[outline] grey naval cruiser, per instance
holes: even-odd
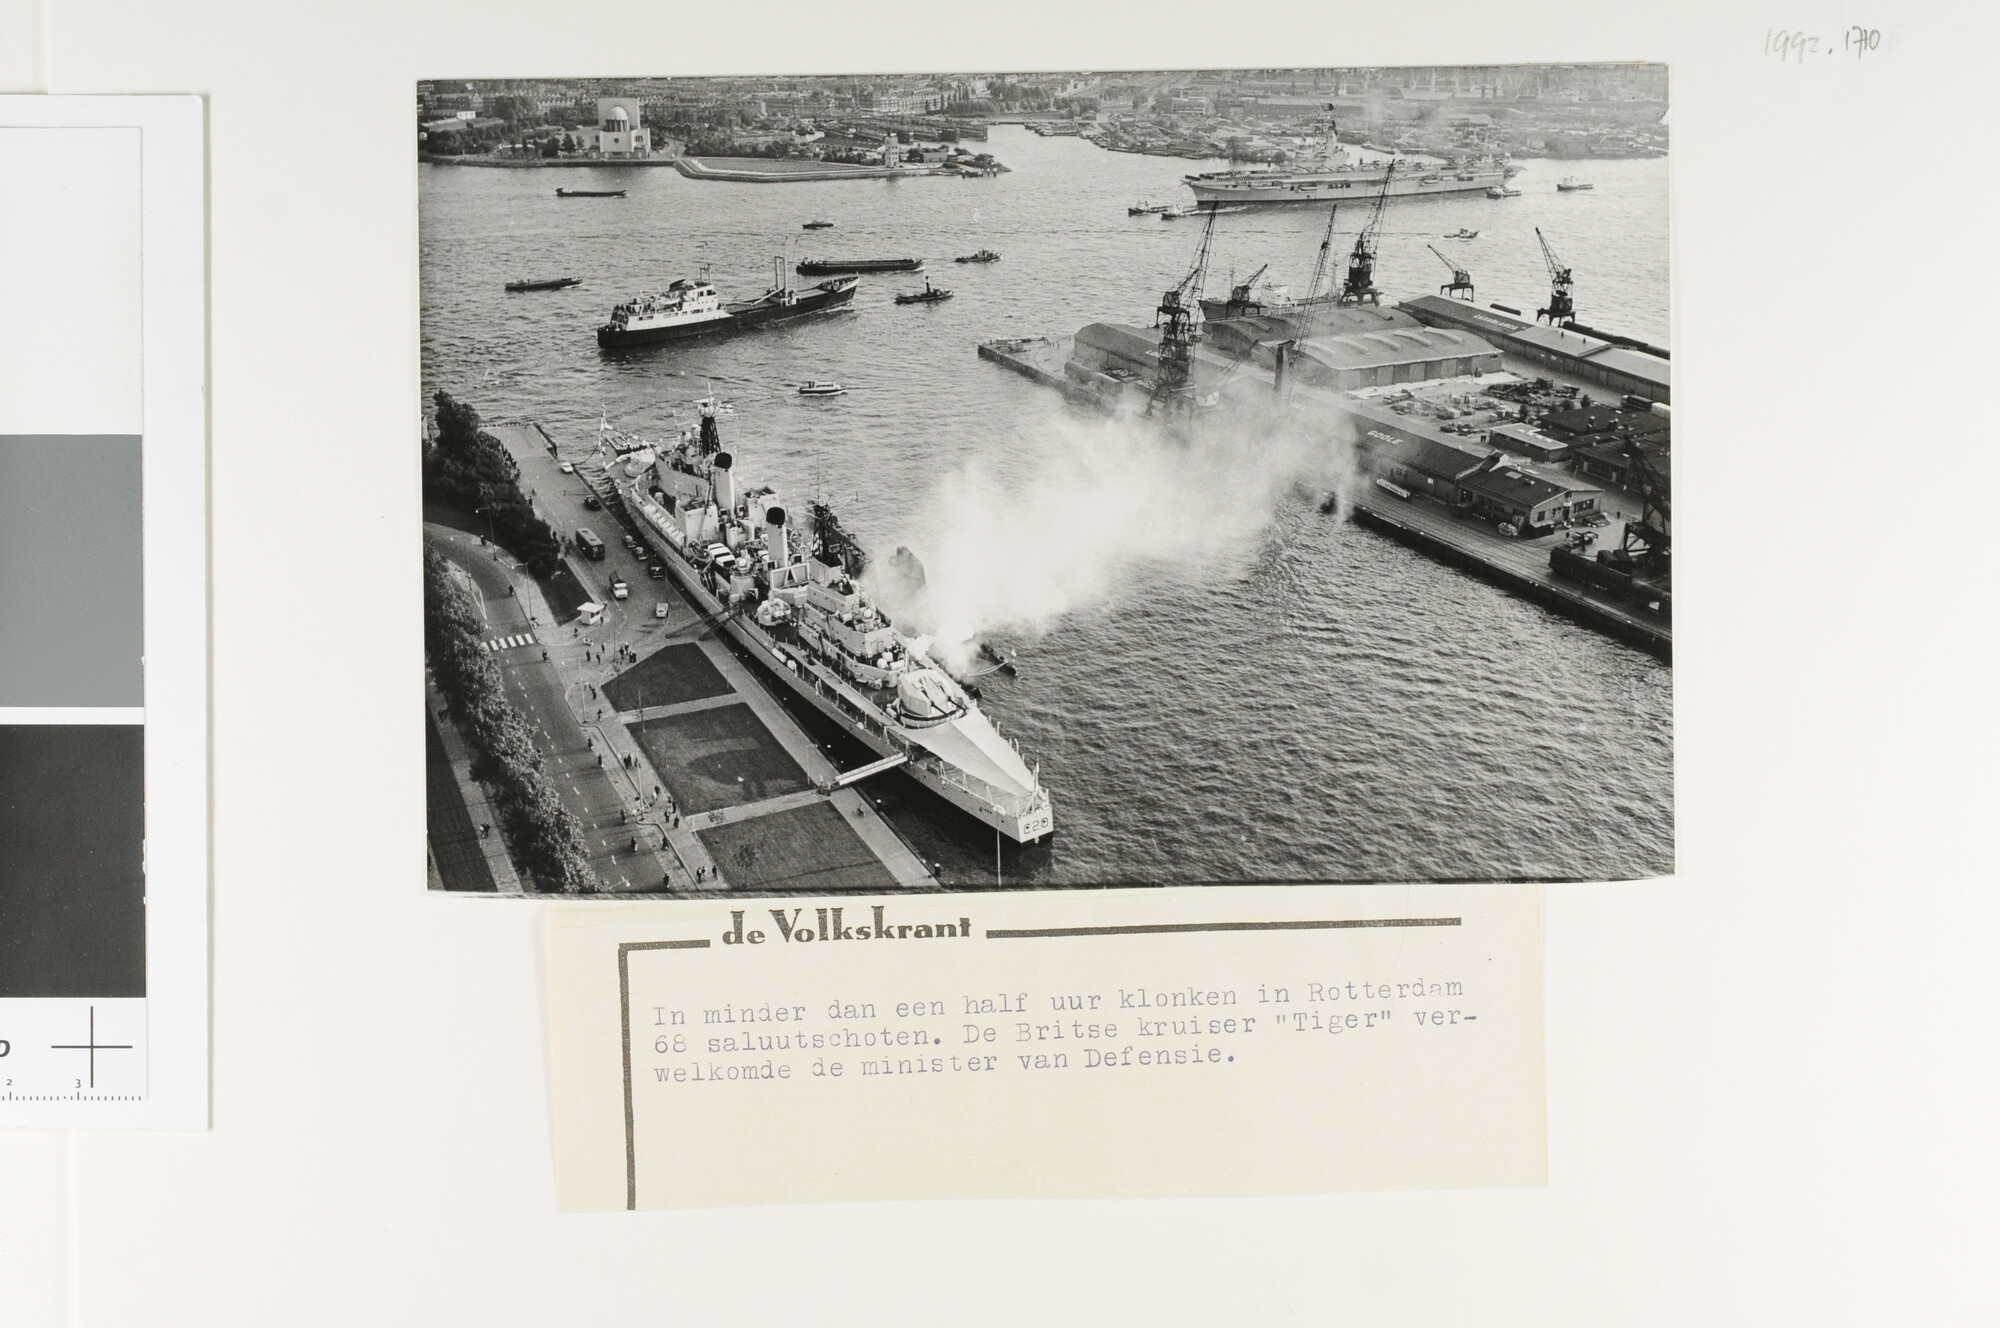
[[[803,510],[769,486],[739,488],[733,455],[722,447],[713,402],[701,402],[698,428],[683,430],[673,443],[651,442],[600,424],[602,461],[636,519],[659,536],[668,572],[702,610],[776,679],[883,758],[883,770],[897,765],[918,783],[1018,844],[1034,843],[1053,833],[1050,796],[1014,744],[1000,734],[973,696],[925,652],[920,641],[907,640],[859,586],[865,556],[824,503],[809,500]]]
[[[1316,152],[1286,167],[1262,167],[1185,175],[1198,205],[1322,203],[1381,195],[1392,198],[1500,189],[1518,169],[1494,158],[1462,159],[1441,165],[1355,162],[1338,142],[1330,114],[1321,121],[1322,138]]]

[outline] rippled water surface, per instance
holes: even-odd
[[[688,181],[669,169],[513,170],[422,166],[423,375],[493,418],[535,417],[580,455],[593,443],[600,411],[636,430],[667,429],[709,385],[737,408],[722,424],[742,475],[796,494],[820,488],[864,542],[884,553],[906,543],[933,563],[981,510],[1004,520],[1002,565],[1042,595],[995,635],[1019,659],[1019,677],[990,679],[984,706],[1040,768],[1057,801],[1056,843],[1006,858],[1007,883],[1274,879],[1622,878],[1672,869],[1671,673],[1661,662],[1318,510],[1314,475],[1229,489],[1198,462],[1150,466],[1130,438],[973,354],[981,339],[1072,330],[1093,320],[1150,323],[1153,303],[1190,265],[1199,223],[1124,215],[1134,199],[1185,200],[1178,176],[1209,165],[1121,154],[1000,125],[987,147],[1014,169],[1002,177],[764,185]],[[1427,242],[1472,269],[1481,297],[1533,311],[1546,289],[1535,225],[1575,269],[1582,320],[1647,339],[1667,340],[1666,162],[1526,163],[1518,199],[1453,198],[1391,203],[1376,281],[1387,292],[1433,292],[1446,275]],[[790,255],[918,255],[957,298],[936,307],[895,307],[891,295],[921,283],[909,275],[865,277],[854,310],[736,337],[614,357],[598,352],[591,333],[614,302],[706,267],[728,299],[757,294],[788,247]],[[1263,264],[1299,291],[1308,281],[1326,214],[1312,207],[1219,216],[1209,291]],[[992,843],[975,824],[887,784],[892,820],[957,883],[992,880]],[[518,275],[583,277],[571,292],[508,296],[502,282]],[[807,377],[842,381],[846,398],[802,400],[792,386]],[[628,189],[625,199],[558,200],[557,187]],[[1556,194],[1553,181],[1574,172],[1594,181],[1591,193]],[[985,267],[948,261],[983,246],[1004,256]],[[1482,232],[1470,243],[1437,238],[1462,226]],[[837,228],[801,234],[815,216]]]

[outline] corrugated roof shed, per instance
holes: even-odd
[[[1468,302],[1428,295],[1401,301],[1399,307],[1413,314],[1421,321],[1441,320],[1453,326],[1465,327],[1491,335],[1500,335],[1534,325],[1523,320],[1473,305]]]
[[[1668,361],[1630,348],[1613,345],[1590,358],[1592,363],[1621,372],[1633,378],[1665,388],[1670,387],[1670,365]]]
[[[1524,324],[1510,334],[1513,340],[1580,358],[1593,358],[1599,353],[1610,348],[1610,344],[1599,339],[1557,327]]]
[[[1491,345],[1468,332],[1455,329],[1417,327],[1349,335],[1315,336],[1305,343],[1304,354],[1330,367],[1340,370],[1478,356],[1498,356],[1499,352]]]
[[[1147,365],[1157,354],[1159,335],[1158,330],[1108,323],[1092,323],[1077,331],[1075,342],[1077,349],[1088,348],[1135,365]]]
[[[1455,477],[1477,466],[1490,455],[1489,450],[1475,445],[1462,446],[1418,434],[1385,422],[1359,417],[1360,446],[1367,455],[1379,461],[1407,466],[1424,474],[1449,478]]]

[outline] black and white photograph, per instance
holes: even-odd
[[[429,884],[471,893],[678,896],[1302,882],[1617,881],[1671,874],[1674,860],[1667,67],[1647,64],[427,81],[417,86]]]

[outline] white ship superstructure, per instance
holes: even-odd
[[[729,317],[716,288],[706,280],[684,279],[675,280],[664,292],[639,296],[614,308],[606,325],[622,333],[673,333],[693,325],[722,321]]]
[[[1184,178],[1199,205],[1318,203],[1377,197],[1387,177],[1389,198],[1482,191],[1502,186],[1515,169],[1496,159],[1464,160],[1446,164],[1356,162],[1338,142],[1330,116],[1322,121],[1323,138],[1315,153],[1293,165],[1190,174]]]
[[[855,581],[859,554],[828,508],[811,501],[802,514],[770,487],[737,489],[733,457],[721,448],[713,410],[703,408],[699,427],[670,444],[639,445],[607,428],[607,447],[625,462],[624,498],[635,516],[667,546],[666,569],[703,610],[776,678],[884,758],[899,758],[910,777],[1017,843],[1032,843],[1053,833],[1053,812],[1037,773],[983,712],[975,698],[893,625]]]

